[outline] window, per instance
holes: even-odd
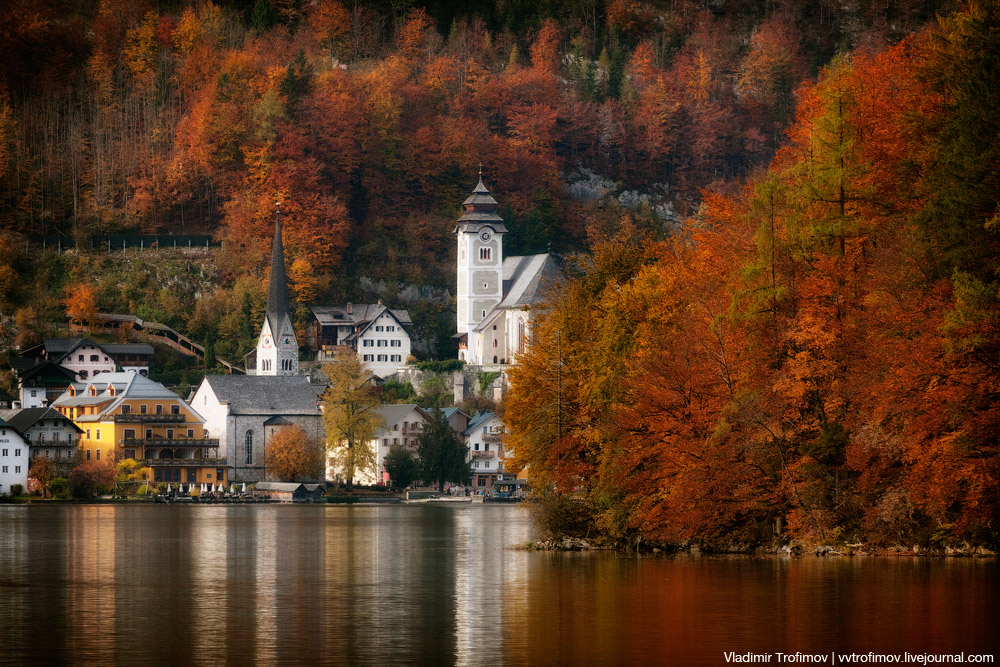
[[[45,458],[50,458],[50,450],[46,449],[45,452]]]
[[[148,439],[152,439],[153,435],[152,429],[147,428],[145,432],[145,437],[148,441]]]
[[[101,460],[101,449],[97,449],[96,452],[96,460],[99,461]]]
[[[245,437],[245,465],[253,465],[253,430],[247,430]]]
[[[395,331],[395,327],[393,325],[389,325],[385,327],[385,330],[388,332],[393,332]]]
[[[99,360],[99,356],[97,355],[90,355],[90,362],[98,362]]]
[[[177,404],[172,404],[171,407],[170,411],[172,415],[179,415],[180,413],[180,406]]]
[[[3,448],[5,449],[2,449],[2,456],[6,457],[7,456],[9,455],[9,451],[7,448]]]
[[[383,339],[379,339],[377,342],[377,347],[386,347],[387,343],[387,341]]]
[[[194,433],[193,429],[188,429],[187,432],[187,438],[191,439],[192,438],[194,437]]]
[[[80,379],[87,379],[88,377],[88,371],[84,370],[82,370],[78,372]]]
[[[485,443],[484,446],[484,451],[489,451],[490,449],[490,445],[489,443]]]
[[[363,347],[372,347],[374,343],[374,341],[370,339],[366,339],[364,340],[363,341]]]
[[[123,451],[123,455],[125,459],[135,459],[135,449],[130,448],[128,449],[124,449]]]
[[[375,328],[376,332],[383,332],[384,328],[382,325],[377,325]]]
[[[487,247],[483,247],[485,248],[480,248],[480,260],[485,261],[491,261],[491,248]]]
[[[91,456],[92,450],[88,449],[87,451],[86,449],[86,460],[91,460]]]
[[[123,436],[124,440],[130,440],[135,439],[135,429],[124,429]]]
[[[86,431],[86,436],[89,441],[91,438],[91,430],[88,428]]]
[[[121,407],[121,413],[122,415],[126,415],[130,414],[130,406],[127,404],[123,404]]]
[[[140,407],[140,414],[146,414],[147,412],[147,405],[145,404],[141,404]]]
[[[174,430],[172,429],[167,429],[166,434],[167,439],[173,439],[174,435]]]
[[[393,438],[393,443],[391,443],[395,446],[399,444],[399,439],[397,438]]]
[[[390,345],[392,347],[401,347],[402,341],[398,339],[395,339],[391,340]]]
[[[401,355],[391,355],[391,361],[396,362],[401,362]]]
[[[30,392],[30,396],[32,397],[36,397],[37,393],[36,390],[31,390]]]
[[[381,354],[379,355],[378,356],[378,361],[381,362],[387,361],[387,355]]]
[[[485,465],[484,466],[485,468],[489,468],[490,467],[490,463],[487,459],[487,461],[485,461]]]
[[[155,407],[155,414],[159,415],[163,414],[163,408],[162,404],[156,404]]]
[[[9,470],[8,466],[3,466],[2,468],[2,472],[6,474],[7,472],[8,474]]]
[[[479,443],[474,443],[474,451],[478,451],[479,449]]]
[[[96,429],[96,438],[97,440],[101,440],[101,431],[100,429]]]
[[[81,354],[79,355],[78,356],[78,362],[83,362],[84,360],[84,356],[85,355]]]

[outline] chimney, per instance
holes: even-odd
[[[346,311],[349,315],[353,314],[353,304],[350,302],[348,302],[346,307]]]

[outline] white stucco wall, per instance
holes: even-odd
[[[27,485],[29,462],[29,448],[19,434],[9,427],[0,425],[0,494],[9,494],[12,486],[19,483],[27,491]]]
[[[387,313],[383,313],[359,337],[357,343],[357,352],[362,363],[377,376],[386,377],[395,373],[399,367],[403,366],[411,353],[411,341],[409,335],[396,319]]]

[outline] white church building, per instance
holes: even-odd
[[[508,231],[497,211],[498,204],[484,185],[481,174],[477,186],[463,204],[465,210],[453,230],[457,237],[457,336],[459,344],[459,358],[471,365],[511,364],[528,343],[533,316],[530,308],[540,301],[546,283],[557,276],[559,266],[556,257],[549,253],[536,255],[503,257],[503,236]]]

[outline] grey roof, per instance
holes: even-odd
[[[255,489],[259,491],[270,491],[291,492],[302,491],[306,490],[305,485],[301,483],[293,482],[260,482],[256,484]]]
[[[350,304],[350,314],[347,305],[341,306],[313,306],[311,310],[315,318],[322,326],[347,325],[355,326],[371,322],[386,310],[404,327],[411,325],[412,321],[407,310],[403,309],[390,309],[381,304]]]
[[[79,432],[83,431],[72,421],[53,408],[49,407],[38,407],[7,411],[0,411],[0,417],[4,418],[8,424],[22,435],[35,424],[44,419],[61,420]]]
[[[477,233],[480,227],[487,224],[499,233],[505,233],[507,230],[503,223],[503,219],[496,212],[498,203],[490,194],[483,182],[480,174],[478,184],[471,194],[463,203],[465,210],[463,214],[459,219],[454,231],[457,233],[461,230]]]
[[[71,397],[68,390],[53,401],[52,405],[71,407],[86,405],[98,405],[103,407],[99,414],[89,415],[81,415],[75,421],[100,421],[102,415],[113,410],[125,399],[144,399],[181,400],[179,396],[162,385],[136,372],[116,372],[114,373],[102,373],[87,381],[71,383],[78,395]],[[90,396],[90,387],[95,389],[96,396]],[[113,385],[116,394],[111,395],[109,389]]]
[[[537,255],[506,257],[503,264],[504,278],[504,297],[498,308],[508,308],[534,305],[540,300],[542,291],[553,278],[557,277],[559,270],[558,262],[555,256],[549,253]]]
[[[152,345],[145,343],[112,343],[110,344],[103,344],[99,346],[110,355],[113,356],[120,354],[151,355],[155,353]]]
[[[415,404],[386,404],[381,406],[375,411],[384,418],[386,427],[392,428],[391,426],[398,423],[415,410],[426,418],[430,417],[426,411]]]
[[[545,289],[559,275],[559,262],[555,255],[544,253],[544,254],[524,256],[513,256],[505,258],[503,264],[503,289],[504,297],[500,302],[474,330],[484,330],[498,311],[506,309],[517,309],[529,307],[541,301]]]
[[[44,338],[43,343],[45,350],[53,359],[60,360],[80,346],[89,345],[100,349],[112,357],[119,354],[131,354],[150,355],[154,354],[154,348],[148,343],[98,343],[86,337],[79,336],[72,338]]]
[[[463,433],[463,435],[468,435],[475,431],[479,427],[490,419],[496,416],[496,414],[492,412],[480,412],[473,416],[470,420],[466,429]]]
[[[274,337],[280,336],[282,329],[282,321],[285,317],[289,317],[289,298],[281,229],[280,206],[276,214],[275,232],[272,249],[268,294],[266,308],[266,316],[271,326],[271,332]]]
[[[230,414],[245,415],[319,415],[317,394],[311,385],[309,379],[303,376],[254,376],[232,375],[209,375],[202,381],[208,384],[220,402],[228,404]]]
[[[47,337],[43,339],[43,344],[46,352],[53,355],[61,355],[67,353],[77,346],[78,343],[87,342],[94,346],[98,345],[91,340],[80,337],[72,338],[55,338]]]
[[[293,425],[293,422],[280,415],[276,415],[268,419],[263,422],[264,426],[276,426]]]

